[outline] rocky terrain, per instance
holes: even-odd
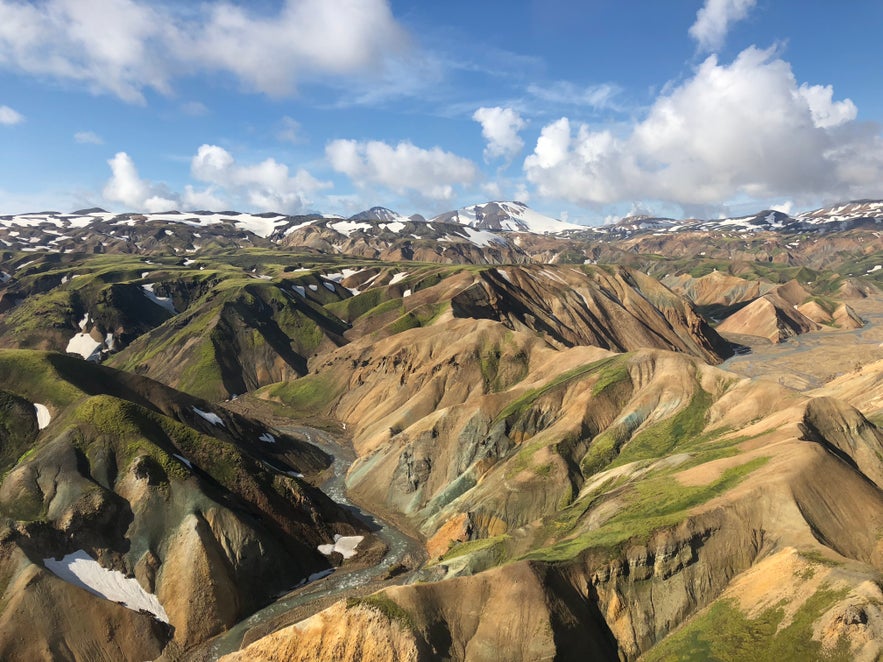
[[[883,204],[861,201],[790,217],[778,211],[719,221],[630,218],[603,228],[581,228],[539,215],[520,203],[488,202],[427,219],[376,207],[349,218],[208,212],[116,215],[99,210],[0,217],[0,463],[0,657],[7,659],[315,660],[878,659],[883,653],[883,428],[883,253],[877,228]]]

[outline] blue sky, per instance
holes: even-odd
[[[632,212],[705,217],[753,212],[768,207],[799,211],[846,199],[883,196],[883,87],[881,81],[883,5],[875,0],[833,3],[822,0],[516,1],[255,0],[251,2],[166,2],[143,0],[0,0],[0,213],[99,206],[112,210],[219,209],[350,214],[375,204],[426,216],[491,199],[518,199],[549,215],[594,225]]]

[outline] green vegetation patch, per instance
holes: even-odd
[[[576,367],[564,372],[540,387],[528,391],[505,407],[498,416],[496,420],[502,420],[514,415],[523,413],[541,397],[557,388],[596,372],[600,372],[598,381],[604,380],[608,383],[604,388],[618,381],[613,378],[605,375],[620,374],[620,380],[629,378],[627,369],[623,372],[613,366],[618,362],[624,363],[629,359],[627,354],[604,359]]]
[[[278,400],[286,407],[298,415],[320,415],[327,412],[333,403],[343,392],[343,388],[335,383],[330,374],[311,374],[289,382],[284,382],[266,387],[261,393]]]
[[[61,377],[48,359],[49,353],[29,350],[0,350],[0,381],[6,389],[28,399],[32,402],[44,402],[49,401],[61,407],[69,404],[85,395],[82,391]]]
[[[703,486],[684,486],[667,472],[646,479],[629,488],[624,507],[615,515],[601,526],[528,554],[525,558],[554,561],[570,559],[585,549],[594,547],[618,550],[619,546],[628,541],[646,541],[653,531],[677,524],[685,518],[689,510],[710,500],[733,488],[752,472],[765,464],[770,458],[759,457],[738,466],[727,469],[717,480]],[[585,497],[572,504],[559,515],[559,522],[573,524],[587,511],[591,503],[587,504]],[[561,526],[551,528],[560,535]],[[576,514],[570,509],[577,509]]]
[[[704,428],[708,410],[712,403],[711,395],[699,387],[689,404],[673,416],[640,432],[625,445],[611,466],[619,466],[636,460],[658,458],[671,454],[682,444],[686,444],[700,435]]]
[[[785,613],[781,605],[767,610],[752,619],[740,611],[735,600],[718,600],[699,617],[694,619],[646,653],[642,658],[648,662],[686,662],[696,660],[723,662],[741,662],[745,660],[775,660],[781,662],[803,662],[807,660],[838,662],[849,662],[852,658],[847,640],[842,637],[830,651],[823,649],[821,643],[812,639],[814,622],[826,611],[847,594],[848,589],[836,590],[822,587],[798,609],[790,623],[782,628]]]
[[[380,593],[358,598],[348,598],[346,604],[347,609],[358,607],[364,607],[375,611],[381,614],[393,623],[397,623],[409,630],[414,631],[417,629],[413,618],[410,613],[384,594]]]
[[[422,305],[407,312],[390,324],[384,328],[392,334],[396,334],[410,329],[428,326],[435,322],[450,306],[450,301],[438,302],[440,303]]]
[[[453,544],[449,550],[444,554],[441,560],[445,561],[471,554],[483,552],[489,552],[494,558],[497,564],[504,562],[508,555],[508,549],[509,534],[502,534],[502,535],[457,543]]]
[[[391,301],[400,302],[400,299],[392,299],[388,289],[381,287],[376,287],[349,298],[325,304],[324,308],[344,321],[352,322],[386,302]]]

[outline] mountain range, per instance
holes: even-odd
[[[635,216],[595,229],[547,218],[516,202],[487,202],[426,219],[375,207],[348,218],[226,212],[115,214],[98,209],[0,216],[0,658],[96,660],[465,660],[878,659],[883,653],[883,249],[878,228],[883,202],[859,201],[793,216],[769,210],[745,218],[683,221]]]

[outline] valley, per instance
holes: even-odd
[[[374,207],[350,218],[219,213],[113,214],[99,210],[0,217],[0,465],[0,657],[9,659],[306,660],[479,660],[878,659],[883,653],[883,253],[881,203],[860,201],[791,217],[776,211],[718,221],[629,218],[602,228],[582,228],[541,216],[519,202],[486,203],[425,219]],[[153,605],[154,612],[128,606],[96,580],[104,570]],[[84,579],[71,580],[73,554],[91,566]]]

